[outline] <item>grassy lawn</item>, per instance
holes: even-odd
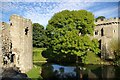
[[[41,73],[41,68],[42,64],[43,64],[45,63],[40,63],[38,62],[42,62],[46,61],[46,58],[42,57],[41,52],[47,48],[33,48],[33,67],[30,71],[25,74],[29,75],[27,76],[33,80],[42,80],[42,78],[40,74],[41,74],[40,71]]]
[[[34,63],[34,65],[32,69],[28,72],[25,74],[29,75],[27,76],[33,80],[42,80],[41,73],[41,71],[42,67],[41,69],[42,64],[40,63]],[[40,65],[37,65],[38,64]]]
[[[41,55],[42,51],[46,49],[47,48],[33,48],[33,61],[42,61],[40,62],[45,61],[46,61],[46,58],[45,58]]]

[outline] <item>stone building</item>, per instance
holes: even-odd
[[[2,65],[2,67],[14,67],[14,66],[19,68],[21,72],[25,72],[29,71],[32,67],[33,66],[32,57],[32,24],[31,20],[27,19],[24,18],[17,15],[12,15],[10,18],[10,22],[9,24],[2,22],[0,25],[1,27],[2,25],[0,32],[0,65]]]
[[[110,47],[111,43],[110,42],[114,40],[117,41],[118,41],[119,37],[119,34],[120,30],[119,32],[120,25],[119,27],[120,22],[119,21],[120,19],[118,18],[112,18],[108,19],[100,19],[95,22],[96,27],[95,28],[94,34],[94,38],[98,39],[99,41],[101,52],[101,58],[107,59],[114,58],[114,54],[113,51],[111,51]]]

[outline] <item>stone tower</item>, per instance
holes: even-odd
[[[2,40],[0,44],[1,44],[0,50],[2,53],[2,60],[3,66],[6,65],[11,66],[9,67],[13,66],[11,67],[15,66],[19,68],[21,70],[19,71],[25,72],[29,71],[32,67],[33,66],[32,57],[32,23],[30,19],[26,19],[20,16],[16,15],[12,15],[10,18],[10,23],[8,26],[5,22],[4,24],[2,23],[3,28],[2,28],[1,32],[2,36],[1,38]],[[5,63],[5,61],[7,58],[7,63]],[[7,35],[7,39],[6,37]]]
[[[32,63],[33,65],[32,60],[32,24],[31,20],[27,19],[21,17],[16,15],[12,15],[10,18],[10,35],[12,43],[12,54],[15,54],[13,55],[15,60],[14,61],[16,65],[16,66],[20,67],[21,71],[25,71],[25,72],[31,69],[32,67]]]

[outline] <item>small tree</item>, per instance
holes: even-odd
[[[120,40],[116,39],[112,39],[110,42],[109,48],[111,48],[109,50],[113,51],[113,52],[115,56],[115,61],[120,61]]]
[[[106,18],[104,16],[100,16],[96,18],[96,22],[98,19],[102,19],[102,20]]]

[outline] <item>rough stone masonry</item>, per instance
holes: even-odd
[[[115,58],[114,53],[114,51],[112,51],[110,46],[112,41],[114,41],[114,40],[118,42],[120,39],[120,25],[119,27],[120,23],[120,18],[114,17],[115,18],[105,19],[100,19],[95,22],[96,28],[95,26],[94,34],[94,38],[98,39],[101,51],[101,58],[107,59],[111,59]],[[119,46],[118,44],[117,46]]]
[[[16,15],[12,15],[10,18],[10,23],[8,24],[4,22],[1,22],[0,25],[0,67],[18,67],[21,72],[25,72],[29,71],[32,67],[33,66],[32,57],[32,49],[33,51],[32,46],[32,23],[30,19],[26,19],[20,16]]]

